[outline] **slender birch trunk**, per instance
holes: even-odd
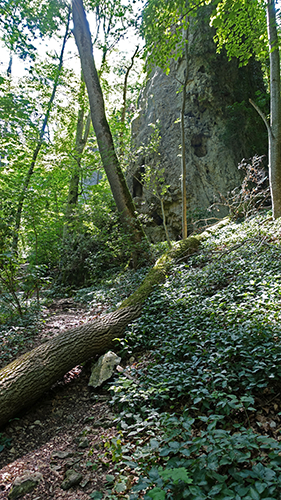
[[[131,62],[126,71],[124,80],[123,93],[123,99],[121,117],[121,128],[119,136],[119,146],[120,150],[119,154],[120,160],[122,156],[123,158],[124,152],[124,141],[125,119],[126,114],[127,96],[127,92],[128,80],[129,74],[134,64],[134,60],[138,52],[139,48],[138,45],[131,59]]]
[[[181,174],[182,202],[182,239],[187,239],[187,213],[186,190],[186,173],[185,134],[185,128],[184,117],[186,102],[186,89],[188,81],[188,28],[184,32],[185,53],[186,63],[186,73],[182,93],[182,98],[181,119],[180,123],[181,127],[181,170],[182,170]]]

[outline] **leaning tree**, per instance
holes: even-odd
[[[156,285],[165,281],[165,277],[171,267],[177,260],[185,258],[198,250],[201,241],[207,238],[210,234],[215,232],[223,225],[228,224],[228,219],[224,219],[199,235],[190,237],[177,243],[156,262],[155,266],[151,269],[138,289],[124,301],[116,311],[81,326],[67,330],[49,341],[26,353],[5,367],[0,370],[0,427],[5,424],[22,410],[33,403],[58,380],[76,365],[82,363],[95,355],[103,352],[110,347],[114,339],[123,335],[127,325],[140,316],[144,302]]]
[[[87,89],[90,107],[91,117],[103,166],[107,176],[118,211],[121,215],[121,219],[126,229],[129,229],[134,247],[132,254],[134,266],[136,268],[144,250],[144,246],[140,247],[140,243],[147,241],[142,227],[137,216],[133,200],[129,190],[119,161],[117,157],[111,132],[106,116],[103,95],[93,55],[93,49],[90,30],[82,0],[72,0],[73,21],[74,27],[73,31],[80,58],[84,79]]]

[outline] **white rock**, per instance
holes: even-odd
[[[92,367],[92,371],[90,379],[88,385],[95,388],[101,386],[106,380],[110,379],[113,374],[116,365],[120,364],[121,358],[111,351],[109,351],[104,355],[99,358],[97,362]]]

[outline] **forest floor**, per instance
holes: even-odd
[[[0,499],[7,499],[16,478],[28,473],[42,475],[39,484],[24,500],[70,499],[121,500],[276,500],[281,498],[281,245],[281,220],[273,221],[270,214],[263,213],[244,221],[231,221],[204,241],[196,254],[181,259],[171,267],[165,282],[156,287],[144,304],[141,317],[127,327],[124,339],[120,339],[116,349],[122,360],[123,371],[118,372],[111,383],[94,392],[89,392],[90,363],[75,368],[54,385],[48,393],[35,405],[9,423],[0,435]],[[78,290],[72,299],[60,299],[42,309],[38,328],[30,321],[30,329],[14,322],[1,325],[3,339],[0,356],[2,366],[18,356],[62,331],[88,321],[108,311],[136,289],[147,269],[136,272],[121,272],[91,287]],[[70,470],[78,483],[68,489],[63,489]]]
[[[90,363],[82,367],[78,366],[65,375],[64,379],[56,383],[48,393],[18,418],[11,421],[4,430],[5,439],[12,439],[0,454],[0,499],[7,499],[12,485],[17,478],[30,473],[38,472],[42,474],[42,480],[34,490],[24,496],[24,500],[45,500],[50,499],[87,500],[94,491],[105,490],[113,470],[109,461],[101,464],[97,459],[104,441],[114,436],[116,432],[113,422],[114,416],[107,404],[108,396],[103,390],[91,392],[87,386],[90,373]],[[62,331],[88,321],[101,313],[105,307],[90,311],[70,299],[60,299],[44,310],[44,325],[34,340],[32,347],[36,346]],[[61,487],[67,469],[72,469],[83,476],[79,485],[65,491]],[[95,471],[91,465],[97,460],[98,464]]]

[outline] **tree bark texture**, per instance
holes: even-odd
[[[278,219],[281,215],[281,109],[280,86],[280,59],[275,6],[274,0],[267,0],[267,23],[269,46],[270,70],[270,122],[269,143],[269,177],[272,201],[273,217]]]
[[[168,229],[166,222],[166,217],[164,203],[163,199],[160,195],[159,199],[161,208],[161,210],[163,221],[163,225],[166,237],[166,238],[169,248],[173,247],[172,246],[169,234]]]
[[[157,285],[164,282],[167,274],[172,265],[179,260],[184,259],[198,250],[201,242],[228,222],[226,218],[199,235],[189,237],[176,243],[171,249],[160,258],[149,272],[138,289],[122,303],[119,309],[85,325],[65,331],[54,338],[20,357],[0,370],[0,428],[26,407],[31,405],[49,389],[54,383],[75,366],[82,363],[95,355],[106,351],[114,338],[122,336],[127,325],[140,316],[143,303]]]
[[[87,116],[84,131],[84,110],[79,108],[78,115],[75,146],[74,157],[74,162],[75,162],[72,174],[69,185],[69,189],[66,212],[66,217],[69,218],[75,206],[77,206],[79,194],[79,183],[81,175],[81,158],[88,138],[90,126],[90,122]]]
[[[119,162],[115,150],[112,135],[110,129],[105,113],[105,109],[102,91],[93,56],[93,50],[90,31],[82,0],[72,0],[74,30],[73,30],[80,57],[83,74],[88,93],[93,127],[95,132],[102,161],[112,192],[114,199],[123,222],[131,231],[135,243],[139,242],[145,239],[145,235],[141,226],[136,216],[135,207]]]
[[[60,378],[72,368],[93,356],[102,352],[111,342],[114,338],[122,335],[126,325],[137,317],[140,313],[140,306],[123,308],[80,327],[68,330],[20,357],[0,371],[0,427],[25,407],[33,403]]]

